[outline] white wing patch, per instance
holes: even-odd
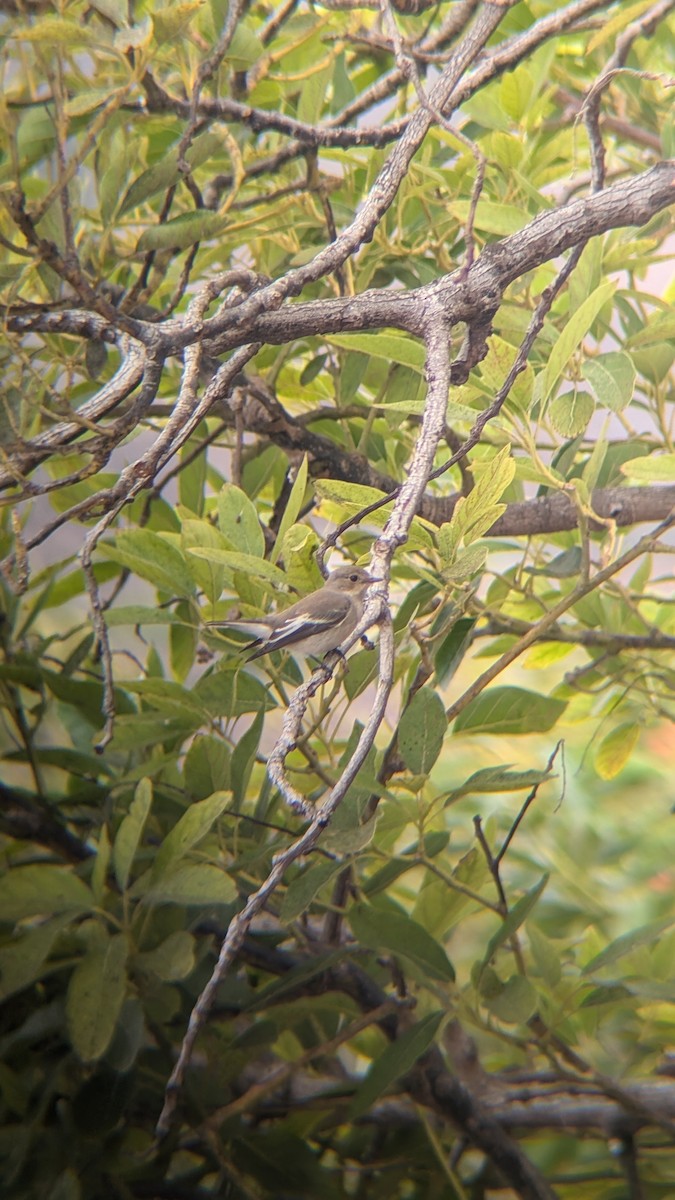
[[[297,614],[289,620],[285,621],[272,631],[266,643],[268,649],[281,648],[296,641],[302,641],[330,629],[344,618],[345,613],[350,605],[347,600],[344,607],[333,609],[319,617],[306,613]]]

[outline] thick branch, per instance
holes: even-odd
[[[412,291],[370,290],[355,296],[288,305],[278,311],[265,310],[254,316],[240,329],[231,328],[225,333],[226,316],[215,317],[203,323],[202,335],[214,339],[209,348],[210,353],[220,353],[252,337],[271,344],[282,344],[302,337],[339,332],[361,332],[395,326],[421,336],[431,305],[440,301],[445,316],[453,324],[468,323],[497,309],[507,285],[579,243],[615,228],[643,225],[675,201],[675,161],[666,161],[634,178],[617,183],[592,197],[574,200],[558,208],[540,213],[519,232],[486,246],[467,274],[459,270]],[[178,321],[164,324],[163,331],[174,349],[194,335]]]
[[[5,836],[24,841],[31,841],[48,848],[67,861],[78,863],[84,861],[95,853],[92,849],[69,831],[54,814],[45,800],[0,783],[0,830]]]
[[[290,275],[260,290],[243,303],[203,322],[191,322],[180,316],[159,325],[139,321],[135,323],[148,339],[161,330],[164,354],[175,354],[196,340],[206,340],[209,354],[220,354],[251,339],[279,345],[304,337],[338,332],[365,331],[395,326],[422,337],[430,307],[440,304],[446,317],[454,324],[473,321],[487,310],[495,311],[508,284],[556,257],[579,242],[618,228],[643,225],[675,202],[675,161],[663,162],[636,177],[619,182],[592,197],[574,200],[560,207],[540,213],[519,232],[487,246],[466,275],[459,270],[412,291],[370,290],[357,296],[326,299],[289,305],[275,312],[284,299],[281,290],[292,295],[300,289]],[[92,316],[78,309],[70,312],[24,314],[7,317],[8,330],[21,333],[37,330],[81,335]],[[331,259],[325,271],[334,271],[342,256],[330,254],[338,243],[330,243],[325,252]]]
[[[265,287],[236,307],[236,313],[250,312],[242,328],[220,333],[223,323],[235,315],[232,309],[200,323],[182,317],[156,325],[147,324],[147,337],[160,331],[166,354],[175,354],[188,345],[206,338],[208,355],[223,352],[251,338],[276,345],[303,337],[334,332],[374,330],[389,326],[402,328],[421,336],[434,311],[451,324],[480,321],[487,337],[490,314],[496,310],[507,284],[579,242],[613,228],[644,224],[675,200],[675,161],[661,164],[631,180],[621,182],[588,199],[577,200],[539,215],[520,232],[486,247],[468,273],[457,271],[423,287],[407,293],[373,289],[358,296],[289,305],[279,311],[251,311],[251,306],[270,291]],[[9,329],[21,333],[37,330],[82,335],[92,317],[78,309],[70,313],[21,314],[7,319]],[[22,474],[83,429],[74,421],[70,427],[59,426],[22,447],[19,470]],[[121,375],[80,412],[94,420],[122,397],[141,373],[132,353],[126,364],[134,374],[122,384]],[[541,532],[574,527],[569,505],[560,497],[542,499],[540,510]],[[433,521],[450,519],[435,499],[426,498],[419,512]],[[531,531],[517,526],[523,515],[514,517],[516,528],[507,525],[508,512],[495,532],[502,534]],[[100,322],[96,319],[88,326],[92,335],[101,336]],[[629,519],[619,511],[616,518],[621,525],[643,517]],[[17,477],[9,470],[1,481],[5,486]],[[370,481],[388,492],[390,480]],[[272,309],[283,298],[270,296],[266,298]],[[350,478],[345,464],[338,477]],[[600,516],[614,515],[597,509]],[[312,455],[319,443],[313,440]]]
[[[592,1131],[608,1137],[619,1137],[652,1124],[647,1108],[665,1118],[675,1118],[675,1088],[671,1081],[655,1082],[627,1083],[622,1089],[635,1103],[636,1111],[628,1112],[623,1105],[594,1089],[585,1095],[575,1095],[563,1090],[564,1084],[542,1096],[542,1088],[532,1087],[530,1096],[526,1096],[527,1089],[520,1088],[514,1097],[507,1090],[498,1102],[489,1106],[492,1117],[503,1128],[521,1132],[546,1129],[564,1130],[587,1135]]]
[[[568,494],[559,492],[529,500],[509,504],[504,513],[489,531],[489,536],[529,536],[572,530],[578,526],[578,512]],[[648,487],[621,487],[597,489],[591,496],[591,506],[598,517],[613,520],[619,528],[647,522],[664,520],[675,506],[675,485]],[[604,527],[600,524],[591,522],[590,527],[598,530]]]

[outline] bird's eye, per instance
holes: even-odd
[[[349,576],[350,581],[355,583],[359,580],[359,576],[355,573],[354,573]]]

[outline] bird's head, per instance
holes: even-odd
[[[376,580],[365,569],[351,565],[347,565],[338,568],[330,573],[325,584],[332,589],[347,593],[360,595]]]

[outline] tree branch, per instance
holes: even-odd
[[[339,332],[358,332],[394,326],[421,337],[429,307],[439,301],[450,324],[469,323],[496,310],[509,283],[559,256],[581,241],[621,227],[644,224],[675,202],[675,161],[668,160],[629,180],[623,180],[590,197],[571,201],[559,207],[542,212],[515,234],[486,246],[465,276],[460,269],[413,291],[371,290],[354,297],[324,299],[287,306],[279,311],[277,302],[256,313],[252,311],[254,299],[257,307],[267,288],[235,311],[206,320],[198,335],[210,341],[209,353],[219,354],[252,337],[271,344],[282,344],[303,337]],[[177,321],[162,326],[172,353],[187,342],[194,334]],[[326,251],[327,256],[338,243],[333,243]],[[341,256],[336,253],[334,265],[338,265]],[[234,327],[240,320],[243,328]]]

